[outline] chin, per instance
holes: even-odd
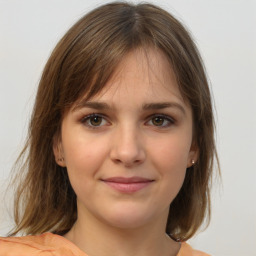
[[[146,224],[151,222],[152,219],[155,219],[155,215],[154,217],[151,212],[150,216],[148,213],[150,212],[137,209],[130,207],[131,208],[114,209],[110,212],[106,213],[106,215],[104,215],[104,222],[111,226],[122,229],[132,229],[139,228],[146,225]]]
[[[113,227],[120,229],[126,229],[126,230],[130,229],[134,229],[139,228],[147,224],[147,222],[143,217],[141,218],[137,218],[131,217],[131,218],[123,216],[122,217],[110,219],[107,220],[107,224]]]

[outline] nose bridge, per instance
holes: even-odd
[[[140,131],[139,127],[133,124],[124,123],[124,124],[117,126],[115,130],[115,134],[112,142],[111,157],[113,161],[117,162],[122,163],[127,166],[129,166],[143,162],[145,158],[145,152],[144,147],[142,141],[143,140]]]

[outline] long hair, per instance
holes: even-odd
[[[40,81],[30,124],[28,137],[26,145],[20,156],[20,160],[26,156],[23,166],[19,170],[18,175],[19,185],[16,192],[15,203],[15,215],[16,227],[10,235],[14,235],[20,232],[27,234],[37,234],[49,231],[58,234],[63,234],[70,230],[77,218],[76,197],[68,178],[66,168],[61,167],[56,164],[53,152],[53,138],[59,135],[63,114],[68,110],[82,97],[90,98],[100,92],[126,54],[137,48],[147,49],[151,47],[161,50],[169,61],[175,73],[181,94],[190,105],[193,113],[194,135],[194,141],[199,150],[199,157],[197,163],[187,170],[183,186],[170,206],[166,232],[175,240],[186,240],[194,235],[205,219],[210,216],[210,189],[214,158],[217,157],[214,136],[214,121],[210,91],[200,55],[190,35],[181,23],[165,10],[151,4],[132,4],[116,2],[98,7],[83,17],[67,32],[54,49],[45,67]]]

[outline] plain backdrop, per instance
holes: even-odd
[[[212,220],[208,229],[198,235],[189,242],[195,247],[216,256],[227,256],[256,255],[255,247],[256,237],[256,104],[256,1],[251,0],[168,0],[150,1],[157,4],[170,12],[180,19],[192,33],[204,59],[212,89],[216,106],[217,120],[217,142],[222,172],[222,183],[215,183],[213,190],[213,207]],[[12,226],[11,218],[7,206],[12,200],[11,194],[5,194],[4,190],[9,181],[10,170],[24,143],[28,123],[38,82],[45,63],[56,43],[71,25],[84,14],[93,8],[108,1],[64,0],[0,0],[0,196],[0,235],[4,236]]]

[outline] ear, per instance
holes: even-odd
[[[54,135],[53,140],[53,151],[55,158],[56,163],[60,166],[62,167],[66,167],[64,155],[63,148],[61,140],[60,135],[56,135],[58,134]]]
[[[197,161],[199,156],[199,150],[197,145],[194,144],[196,143],[192,143],[189,153],[188,158],[187,164],[187,168],[189,168],[193,166]]]

